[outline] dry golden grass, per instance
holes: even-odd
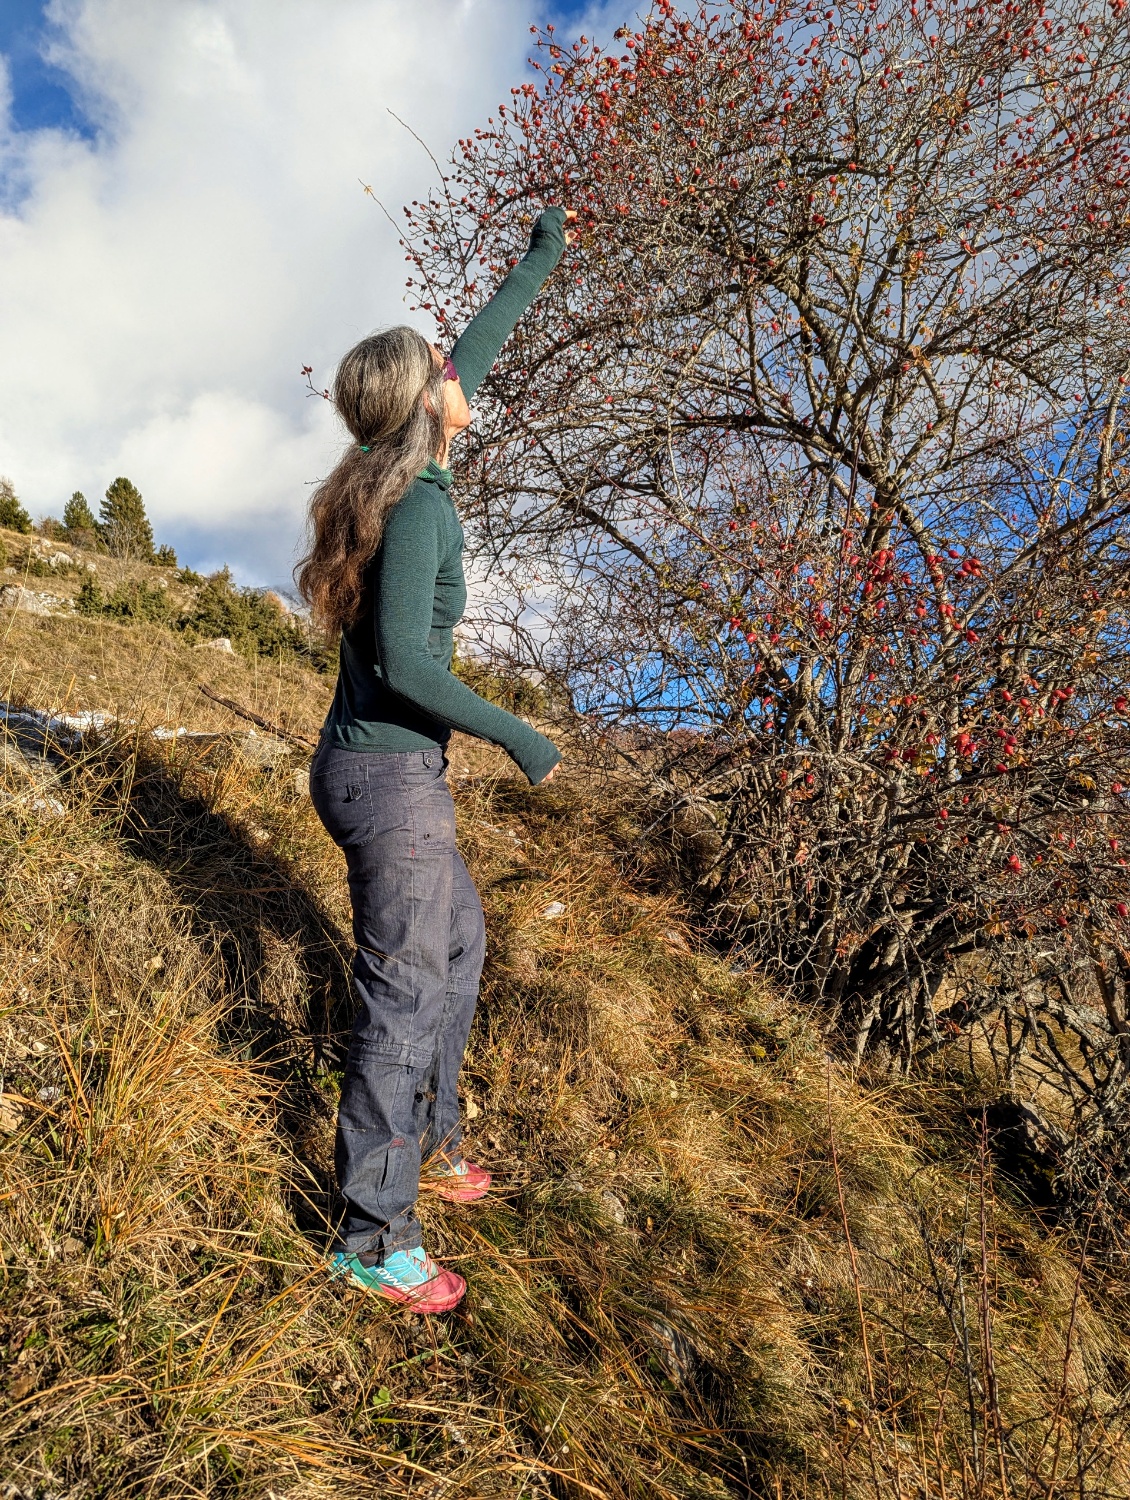
[[[0,610],[0,698],[54,705],[55,712],[70,714],[93,710],[112,713],[124,720],[143,718],[150,725],[187,726],[200,731],[226,731],[247,726],[200,693],[201,685],[228,697],[236,696],[248,707],[286,729],[315,739],[333,692],[333,681],[295,663],[276,660],[249,660],[191,644],[171,630],[68,615],[32,616],[22,611]]]
[[[495,1171],[499,1190],[478,1206],[421,1198],[430,1246],[469,1278],[466,1307],[427,1322],[329,1283],[320,1267],[331,1200],[333,1106],[349,1015],[347,900],[340,861],[295,782],[296,757],[260,768],[231,743],[155,743],[144,724],[239,727],[195,691],[199,680],[305,732],[318,724],[330,684],[298,668],[259,670],[136,627],[0,616],[9,694],[44,708],[112,708],[135,720],[67,764],[30,768],[9,742],[0,773],[1,1329],[7,1402],[0,1420],[0,1473],[16,1495],[74,1497],[571,1496],[853,1496],[1013,1500],[1130,1495],[1126,1332],[1119,1294],[998,1186],[976,1129],[959,1111],[961,1079],[862,1088],[827,1057],[819,1026],[757,980],[696,948],[675,896],[650,880],[627,789],[568,771],[548,789],[527,790],[494,751],[460,740],[451,755],[463,848],[487,905],[490,955],[464,1080],[474,1156]]]

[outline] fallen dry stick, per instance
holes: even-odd
[[[278,726],[252,711],[216,693],[207,687],[198,684],[199,690],[204,696],[279,738],[287,739],[310,750],[316,749],[316,744],[305,736]]]

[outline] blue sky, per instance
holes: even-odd
[[[0,52],[7,58],[10,90],[12,91],[10,122],[19,130],[32,130],[47,127],[60,127],[86,135],[92,134],[92,128],[76,102],[73,82],[63,70],[52,66],[42,55],[53,30],[45,18],[43,0],[3,0],[0,10]]]
[[[0,0],[0,381],[0,468],[34,517],[58,514],[76,488],[96,507],[109,482],[122,473],[141,487],[157,535],[196,568],[231,563],[246,582],[284,585],[299,547],[310,486],[334,463],[344,440],[326,403],[307,399],[297,371],[308,363],[325,383],[342,352],[373,327],[406,320],[403,256],[394,233],[358,184],[371,182],[391,210],[429,190],[434,169],[389,112],[417,128],[440,158],[492,110],[525,69],[531,20],[605,36],[636,11],[614,0],[412,0],[51,0]]]

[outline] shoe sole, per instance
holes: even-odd
[[[480,1200],[489,1194],[490,1189],[489,1185],[485,1187],[460,1189],[455,1187],[432,1186],[431,1190],[433,1195],[450,1202],[468,1202]]]
[[[428,1296],[427,1287],[432,1283],[424,1283],[414,1291],[404,1292],[379,1284],[372,1284],[359,1280],[352,1271],[335,1272],[335,1278],[363,1292],[379,1296],[396,1304],[425,1315],[450,1311],[462,1300],[466,1290],[466,1282],[459,1277],[459,1290],[438,1298]]]

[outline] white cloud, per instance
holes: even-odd
[[[392,209],[427,189],[434,172],[422,151],[386,111],[396,110],[442,155],[503,97],[524,66],[528,0],[165,0],[56,0],[51,13],[60,30],[53,57],[75,77],[98,132],[93,140],[12,129],[0,80],[0,300],[0,464],[33,514],[58,513],[76,487],[95,504],[111,479],[124,472],[140,486],[157,533],[200,566],[230,560],[249,581],[278,582],[288,576],[311,482],[331,465],[341,443],[327,403],[304,396],[298,368],[309,362],[325,383],[342,351],[372,327],[410,317],[401,299],[406,272],[394,232],[357,182],[363,178]]]

